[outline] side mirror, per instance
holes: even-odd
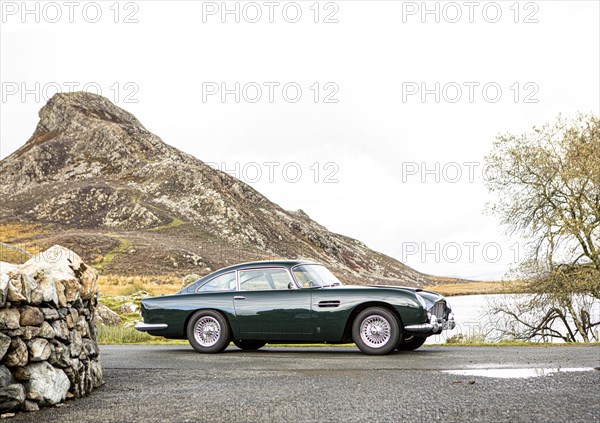
[[[287,288],[288,286],[288,290],[293,290],[295,288],[293,283],[291,282],[289,282]]]

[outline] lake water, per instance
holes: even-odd
[[[503,294],[490,294],[486,295],[476,295],[456,296],[446,297],[447,300],[453,311],[455,317],[456,325],[454,330],[441,332],[442,334],[427,338],[426,344],[444,344],[448,338],[458,334],[462,334],[467,337],[480,336],[488,332],[492,325],[489,317],[486,313],[487,306],[492,301],[497,301],[507,297],[509,301],[518,301],[528,296],[528,294],[513,294],[508,296]],[[592,308],[592,321],[598,321],[600,318],[600,302],[596,302]],[[549,342],[563,342],[558,339],[553,339]],[[554,327],[560,331],[564,328]],[[489,337],[485,340],[491,340]]]

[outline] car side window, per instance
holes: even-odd
[[[287,290],[291,280],[287,271],[282,268],[273,268],[271,269],[260,269],[244,270],[240,271],[240,290],[244,291],[261,290]]]
[[[275,287],[274,289],[285,290],[289,289],[289,284],[293,281],[291,281],[289,273],[284,269],[271,269],[270,274],[272,281]]]
[[[306,288],[310,287],[310,281],[308,273],[300,268],[297,268],[293,270],[295,278],[301,287]]]
[[[199,287],[195,292],[221,291],[228,291],[236,289],[236,272],[230,272],[225,274],[218,276],[210,280]]]

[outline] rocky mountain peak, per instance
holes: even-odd
[[[75,92],[73,93],[58,93],[51,98],[43,108],[39,112],[40,121],[35,132],[46,133],[55,131],[62,132],[68,132],[78,128],[82,125],[94,125],[97,120],[109,124],[115,124],[121,126],[127,126],[142,127],[139,121],[130,113],[118,107],[104,97],[94,94],[86,92]]]
[[[142,124],[130,113],[118,107],[105,98],[96,94],[81,92],[59,93],[53,96],[39,112],[40,119],[35,131],[31,137],[23,146],[2,162],[2,175],[12,184],[11,188],[15,192],[25,191],[30,184],[62,181],[62,182],[103,175],[110,178],[122,178],[150,162],[167,159],[177,160],[181,154],[144,128]]]
[[[209,167],[201,161],[170,146],[144,128],[133,115],[100,96],[87,93],[64,93],[53,96],[39,112],[40,120],[34,133],[24,146],[0,162],[0,191],[3,201],[0,205],[0,218],[4,221],[30,222],[40,227],[52,227],[53,234],[71,232],[73,242],[52,236],[51,242],[61,244],[78,251],[81,244],[104,245],[119,252],[119,259],[110,258],[112,272],[141,273],[172,273],[188,262],[187,273],[204,271],[235,262],[267,257],[308,258],[328,264],[350,280],[412,285],[419,285],[428,281],[427,277],[382,254],[371,250],[359,241],[330,232],[303,211],[290,212],[283,209],[240,180]],[[124,253],[134,249],[143,259],[138,262]],[[222,254],[224,248],[234,248],[234,253]]]

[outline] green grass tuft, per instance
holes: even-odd
[[[477,344],[481,344],[485,343],[484,337],[481,335],[465,335],[460,333],[450,337],[446,339],[446,345],[456,345]]]
[[[127,252],[133,245],[127,240],[123,238],[119,237],[115,237],[119,242],[119,246],[114,250],[106,254],[103,258],[101,262],[92,266],[98,270],[101,270],[111,263],[117,255]]]
[[[98,341],[102,345],[121,344],[170,344],[183,345],[187,344],[187,340],[172,340],[160,337],[152,336],[144,332],[140,332],[131,326],[111,326],[97,325]]]
[[[436,344],[436,346],[461,346],[476,347],[485,346],[502,347],[523,346],[527,347],[544,346],[589,346],[600,345],[599,343],[575,343],[541,342],[536,342],[514,339],[507,339],[494,342],[486,342],[482,335],[469,335],[457,334],[447,339],[445,344]]]
[[[149,229],[149,231],[158,231],[175,227],[185,224],[186,222],[178,218],[173,218],[172,221],[167,224],[156,227]]]
[[[130,296],[135,294],[140,291],[145,291],[149,293],[150,295],[154,295],[153,292],[149,291],[142,286],[138,284],[131,284],[133,285],[128,285],[124,287],[124,288],[120,290],[119,295],[124,296]]]

